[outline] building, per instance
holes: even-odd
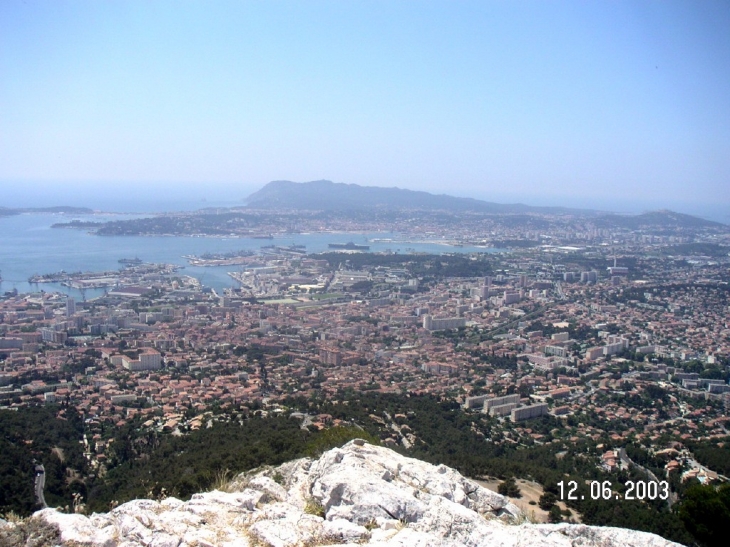
[[[553,398],[553,399],[557,400],[569,397],[571,394],[571,388],[560,388],[548,392],[548,396]]]
[[[627,339],[619,336],[609,336],[607,345],[604,348],[604,355],[608,356],[613,355],[619,353],[625,349],[629,348],[629,343]]]
[[[21,350],[23,347],[23,339],[18,337],[19,338],[0,338],[0,349],[16,349]]]
[[[675,375],[677,379],[681,381],[686,380],[699,380],[699,373],[694,373],[696,372],[691,373],[677,372]]]
[[[597,280],[597,272],[595,271],[583,271],[585,272],[581,272],[581,276],[580,279],[581,283],[595,283]]]
[[[161,368],[161,355],[157,350],[147,349],[139,355],[139,360],[141,364],[144,368],[144,370],[155,370]]]
[[[640,346],[635,349],[636,353],[644,354],[648,354],[656,352],[655,351],[655,346],[653,345],[649,345],[645,346]]]
[[[547,371],[551,371],[558,368],[569,365],[568,359],[562,357],[552,356],[546,356],[534,354],[525,354],[524,356],[528,358],[528,362],[538,370]]]
[[[516,422],[546,415],[548,412],[548,405],[545,403],[538,403],[532,405],[516,408],[511,411],[510,417],[512,422]]]
[[[544,349],[545,355],[552,355],[564,358],[568,356],[568,350],[561,346],[548,345]]]
[[[488,411],[490,416],[505,416],[511,413],[511,411],[518,407],[519,402],[514,403],[510,403],[493,406]]]
[[[457,317],[451,318],[434,318],[429,314],[423,316],[423,328],[433,331],[453,329],[466,326],[466,319]]]
[[[603,356],[604,347],[599,346],[597,347],[593,347],[586,350],[585,357],[586,361],[592,361],[597,359]]]
[[[449,375],[458,373],[458,366],[454,364],[450,364],[437,362],[427,362],[422,364],[421,369],[425,372],[436,374]]]
[[[120,394],[116,395],[112,395],[109,399],[112,404],[119,404],[127,402],[132,402],[136,400],[137,396],[133,394]]]
[[[330,348],[320,348],[320,361],[324,364],[338,366],[342,364],[342,353],[338,349]]]
[[[478,297],[481,299],[485,299],[489,297],[490,289],[486,286],[479,287],[473,288],[469,291],[472,297]]]
[[[557,416],[562,416],[570,413],[570,406],[566,405],[562,406],[558,406],[553,409],[552,415]]]
[[[418,317],[414,315],[391,315],[389,318],[390,323],[394,323],[408,325],[413,325],[418,323]]]
[[[41,328],[39,330],[42,337],[43,342],[46,342],[56,344],[64,344],[66,341],[68,336],[65,331],[58,331],[54,329],[50,328]]]
[[[493,407],[511,404],[519,405],[520,399],[520,394],[511,394],[505,396],[488,398],[484,401],[483,412],[488,413]]]
[[[146,349],[144,352],[140,353],[136,360],[125,355],[121,356],[121,363],[124,368],[131,371],[140,371],[157,370],[161,368],[161,354],[155,350],[151,349]]]
[[[466,409],[471,409],[476,408],[483,407],[486,399],[490,398],[490,395],[486,394],[487,395],[483,395],[468,397],[466,398],[463,407]]]

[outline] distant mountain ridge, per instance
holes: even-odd
[[[498,214],[536,212],[557,214],[562,213],[597,213],[594,211],[573,209],[562,207],[536,207],[523,204],[501,204],[469,198],[456,197],[443,194],[437,195],[426,192],[390,187],[361,186],[356,184],[335,183],[327,180],[321,180],[301,183],[280,180],[271,182],[245,199],[248,207],[260,209],[332,210],[337,211],[373,209],[414,209],[447,210],[454,212],[465,212],[469,211]]]
[[[674,226],[681,226],[689,228],[697,228],[715,226],[723,226],[723,224],[715,221],[707,220],[699,217],[664,209],[666,210],[650,211],[644,212],[638,215],[625,215],[609,214],[603,215],[598,219],[598,223],[605,221],[607,225],[614,224],[619,224],[626,228],[635,229],[648,225],[669,227]]]
[[[720,227],[724,224],[694,216],[667,210],[653,211],[635,215],[627,215],[595,210],[548,206],[533,206],[522,204],[502,204],[470,198],[455,197],[443,194],[437,195],[422,191],[416,191],[394,187],[389,188],[340,183],[324,180],[299,183],[290,181],[280,180],[271,182],[245,199],[246,206],[253,209],[307,210],[344,212],[349,211],[365,211],[369,209],[388,210],[416,210],[447,211],[452,213],[469,212],[488,214],[564,214],[590,216],[599,226],[635,229],[644,226],[693,228]]]

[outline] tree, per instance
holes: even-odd
[[[554,505],[549,509],[548,519],[550,523],[557,523],[562,522],[563,518],[560,508],[556,505]]]
[[[679,516],[689,531],[698,541],[702,545],[709,547],[726,545],[727,539],[725,531],[730,529],[730,485],[723,485],[718,488],[702,485],[696,485],[688,488],[678,510]]]
[[[554,507],[556,502],[558,498],[554,493],[550,492],[544,492],[539,499],[539,507],[546,511],[550,511]]]
[[[505,496],[517,498],[521,498],[521,492],[516,482],[514,477],[510,477],[498,486],[498,492]]]

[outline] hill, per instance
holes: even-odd
[[[31,521],[20,524],[0,524],[0,538],[7,545],[28,545],[13,539],[32,529],[40,531],[54,543],[81,545],[124,545],[130,547],[146,545],[265,545],[281,547],[356,544],[387,546],[419,545],[476,547],[483,545],[522,547],[543,545],[597,547],[666,547],[678,545],[653,534],[609,527],[598,527],[575,524],[525,524],[525,518],[509,500],[480,486],[444,465],[432,465],[356,439],[342,447],[329,450],[316,459],[306,458],[285,463],[277,468],[265,468],[243,475],[212,492],[194,495],[187,503],[174,498],[130,501],[106,513],[92,515],[64,514],[50,508],[38,512]]]
[[[648,227],[657,228],[715,228],[724,226],[723,224],[698,217],[668,210],[660,210],[656,211],[645,212],[638,215],[626,215],[610,214],[602,215],[595,219],[596,225],[602,227],[618,227],[635,230]]]
[[[407,190],[394,187],[390,188],[338,183],[324,180],[301,183],[287,181],[274,181],[269,183],[260,190],[252,194],[245,200],[249,208],[261,209],[330,210],[337,211],[373,209],[371,208],[397,210],[407,209],[432,210],[445,210],[453,212],[478,212],[495,214],[522,213],[532,212],[553,214],[564,213],[592,213],[592,211],[555,207],[537,207],[521,204],[501,204],[469,198],[456,197],[443,194],[437,195],[422,191]]]
[[[667,210],[652,211],[639,214],[618,214],[602,211],[561,207],[541,207],[522,204],[502,204],[475,199],[403,189],[395,187],[390,188],[339,183],[323,180],[300,183],[280,180],[271,182],[245,199],[248,208],[261,210],[316,211],[345,212],[418,210],[423,211],[440,211],[452,214],[467,213],[478,213],[490,215],[508,215],[512,218],[518,215],[573,215],[590,217],[597,227],[631,229],[675,229],[682,228],[699,229],[724,227],[721,223],[710,221],[694,216]]]

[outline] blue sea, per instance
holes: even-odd
[[[146,262],[168,263],[183,266],[182,274],[197,277],[204,285],[219,290],[237,285],[227,272],[236,271],[236,266],[204,267],[190,267],[183,256],[246,250],[257,250],[266,245],[305,245],[308,253],[328,251],[328,243],[367,243],[373,252],[388,251],[405,253],[411,251],[436,253],[451,252],[491,252],[495,251],[476,247],[455,247],[442,244],[370,242],[373,238],[398,239],[400,235],[391,233],[345,234],[294,234],[267,240],[243,238],[96,236],[82,230],[50,227],[55,223],[66,222],[74,219],[94,221],[116,220],[140,217],[144,215],[98,213],[93,215],[25,214],[0,218],[0,232],[2,239],[0,250],[0,293],[16,289],[21,293],[41,291],[66,293],[81,299],[79,292],[56,283],[30,284],[27,279],[32,275],[60,272],[116,270],[120,268],[119,258],[138,258]],[[92,298],[102,294],[104,290],[86,290],[85,298]]]

